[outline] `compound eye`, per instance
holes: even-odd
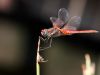
[[[43,33],[45,32],[41,31],[41,35],[45,34]]]
[[[46,30],[44,29],[42,30],[41,31],[41,35],[43,35],[43,37],[46,33]]]

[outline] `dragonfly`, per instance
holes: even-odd
[[[62,9],[59,9],[58,13],[58,17],[57,18],[55,17],[50,17],[50,19],[52,23],[53,27],[49,28],[50,29],[45,29],[41,30],[41,35],[44,37],[41,37],[41,41],[42,39],[45,43],[46,42],[49,40],[50,44],[50,48],[51,46],[52,38],[55,37],[63,36],[75,34],[86,33],[96,33],[99,31],[95,30],[78,30],[79,24],[80,26],[81,19],[82,18],[78,16],[74,16],[70,17],[68,11],[64,8],[60,8]],[[47,48],[49,48],[48,46]]]
[[[86,60],[85,64],[82,64],[82,69],[83,75],[95,75],[95,63],[93,63],[92,64],[91,59],[89,54],[85,54],[85,62]]]

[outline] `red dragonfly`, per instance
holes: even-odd
[[[81,33],[96,33],[99,31],[93,30],[77,30],[78,26],[79,27],[81,20],[81,18],[77,16],[74,16],[70,18],[69,15],[68,11],[64,8],[61,8],[58,12],[58,18],[52,17],[50,17],[50,19],[53,25],[53,27],[48,29],[43,29],[41,32],[42,36],[47,37],[56,37],[66,35],[76,34]]]
[[[60,8],[62,9],[59,9],[58,14],[58,18],[52,17],[50,17],[50,19],[53,25],[53,27],[48,29],[43,29],[41,32],[42,37],[43,35],[43,39],[41,36],[41,40],[44,42],[44,46],[47,46],[43,48],[44,47],[40,47],[44,49],[51,47],[52,39],[52,37],[56,37],[61,36],[69,35],[83,33],[96,33],[99,31],[93,30],[77,30],[78,26],[79,27],[81,20],[81,18],[77,16],[74,16],[70,18],[69,15],[68,11],[64,8]]]

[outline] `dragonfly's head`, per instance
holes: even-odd
[[[47,37],[48,35],[48,30],[47,29],[43,29],[42,31],[41,29],[41,34],[43,37]]]

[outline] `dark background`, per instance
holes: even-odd
[[[0,0],[0,27],[4,26],[4,30],[5,32],[7,26],[8,31],[12,29],[12,32],[14,32],[15,28],[18,33],[19,31],[19,33],[22,38],[25,38],[22,42],[24,41],[25,42],[21,49],[15,49],[14,52],[11,45],[12,52],[9,51],[8,50],[8,49],[9,48],[5,49],[5,43],[3,48],[2,50],[2,46],[0,52],[2,54],[4,54],[0,56],[0,74],[5,75],[11,74],[16,75],[20,74],[25,75],[35,75],[35,65],[37,45],[38,37],[40,34],[40,30],[46,28],[52,27],[52,25],[49,19],[49,17],[54,16],[56,17],[57,16],[57,12],[59,9],[60,8],[65,8],[69,10],[70,16],[74,16],[74,15],[83,17],[80,25],[79,30],[91,29],[100,30],[100,1],[98,0]],[[41,74],[50,75],[71,75],[75,74],[78,75],[82,75],[82,71],[81,66],[85,62],[84,58],[84,54],[88,53],[91,55],[92,61],[96,63],[96,75],[99,75],[100,55],[100,50],[99,52],[100,46],[99,48],[100,40],[100,33],[96,33],[98,34],[77,34],[70,36],[64,36],[56,38],[53,39],[52,47],[51,48],[41,52],[41,53],[45,58],[49,60],[47,63],[41,63]],[[7,58],[7,57],[12,54],[16,55],[10,60],[10,58]],[[8,53],[6,55],[7,50],[8,52]],[[15,52],[18,51],[18,54]],[[13,62],[16,64],[12,64]],[[16,62],[20,62],[19,63],[15,63]],[[22,43],[20,46],[23,45]],[[19,35],[15,34],[18,36],[19,36]],[[1,38],[0,38],[1,40],[3,39]],[[20,44],[21,42],[21,41],[19,42]],[[1,2],[4,1],[6,2]],[[16,58],[17,56],[17,60]],[[17,64],[17,68],[16,66]]]

